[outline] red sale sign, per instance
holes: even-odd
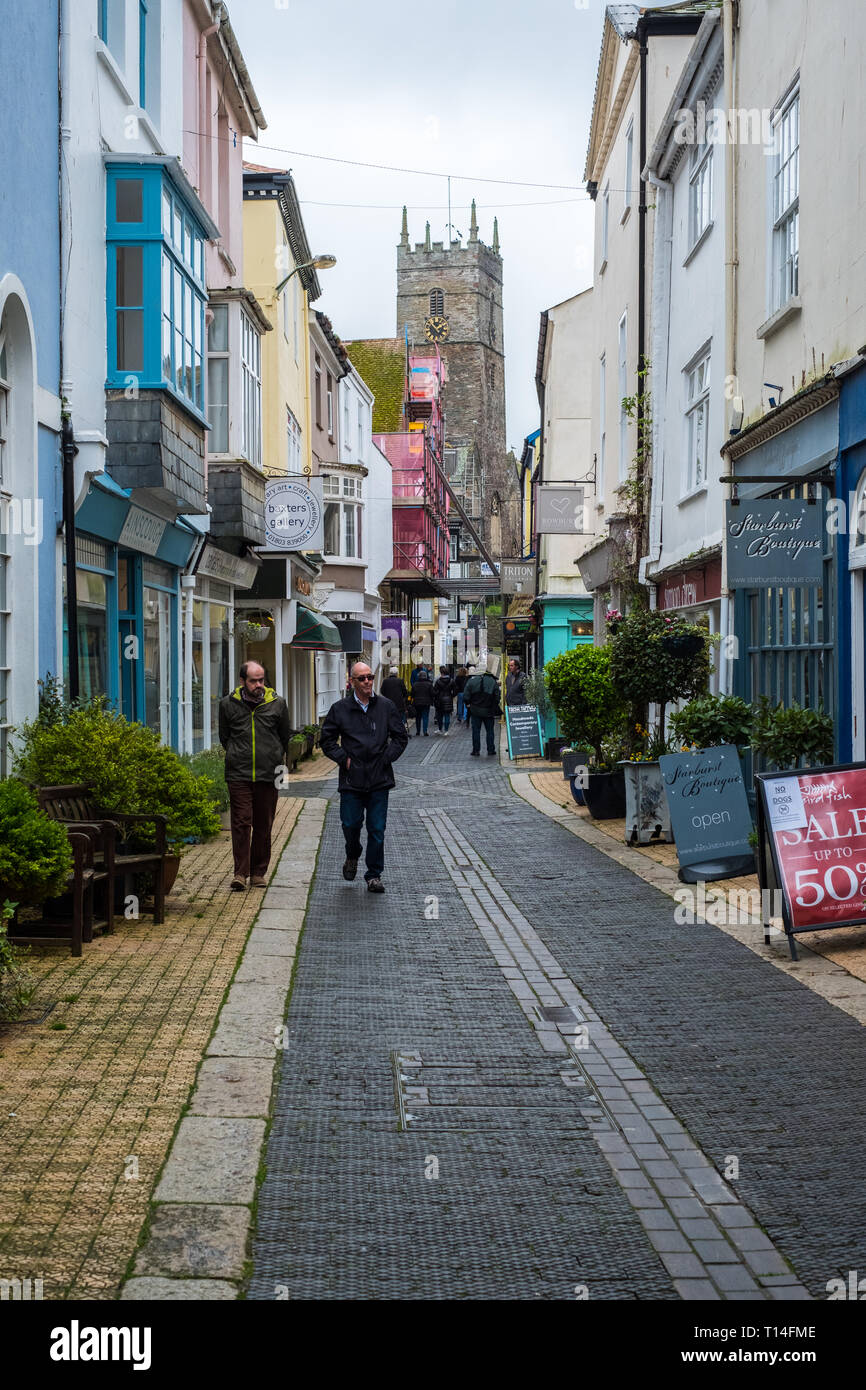
[[[759,795],[763,795],[763,819],[773,853],[778,880],[784,892],[789,918],[789,930],[796,931],[851,925],[866,921],[866,764],[836,768],[758,777]]]

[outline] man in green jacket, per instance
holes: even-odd
[[[229,793],[234,871],[231,889],[244,892],[248,875],[251,886],[265,887],[271,852],[271,833],[277,802],[277,781],[287,768],[287,747],[292,734],[286,701],[265,684],[265,669],[253,660],[240,667],[240,685],[221,700],[219,710],[219,737],[225,752],[225,777]]]

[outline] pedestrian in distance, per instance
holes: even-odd
[[[471,722],[472,742],[471,756],[480,756],[480,732],[483,723],[486,736],[487,754],[493,756],[496,752],[494,733],[494,720],[501,716],[500,693],[499,681],[490,671],[471,676],[464,689],[464,696],[469,712]]]
[[[342,870],[343,878],[350,881],[355,879],[362,848],[361,831],[366,821],[367,840],[365,881],[369,892],[383,893],[384,847],[389,791],[395,784],[393,765],[406,749],[408,734],[397,707],[388,697],[373,691],[373,675],[367,662],[357,661],[351,669],[352,694],[334,703],[325,718],[320,738],[322,752],[339,765],[340,818],[345,840],[346,856]]]
[[[266,887],[271,851],[271,836],[278,795],[277,780],[287,772],[287,749],[292,733],[286,701],[265,683],[265,670],[258,662],[250,661],[240,667],[240,684],[219,703],[219,738],[225,753],[225,778],[230,798],[230,817],[234,868],[231,889],[245,892],[248,876],[252,887]]]
[[[460,666],[454,678],[454,682],[456,699],[456,719],[459,724],[464,723],[465,705],[463,693],[468,675],[466,666]]]
[[[415,716],[416,728],[416,736],[420,736],[423,729],[423,735],[428,737],[428,730],[430,706],[433,702],[433,685],[425,667],[423,673],[418,675],[412,684],[411,697]]]
[[[519,659],[511,658],[508,663],[508,668],[506,678],[506,706],[523,705],[527,703],[526,688],[526,675],[521,669]]]
[[[466,665],[467,683],[476,673],[476,668],[475,664],[470,662]],[[464,724],[468,726],[469,722],[469,713],[468,706],[465,699],[465,684],[464,686],[464,711],[463,720]]]
[[[447,735],[449,730],[455,695],[455,684],[454,679],[449,673],[447,667],[443,665],[440,669],[440,675],[433,685],[433,696],[436,712],[436,723],[443,735]]]
[[[399,675],[398,666],[391,666],[389,674],[381,683],[380,694],[391,700],[397,709],[405,726],[407,725],[407,708],[408,694],[405,684]]]

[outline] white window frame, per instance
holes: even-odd
[[[599,442],[597,472],[597,500],[601,505],[604,501],[605,487],[606,441],[606,354],[602,353],[599,362]]]
[[[610,193],[610,185],[608,181],[602,196],[601,254],[600,271],[606,266],[608,255],[609,233]]]
[[[344,448],[348,451],[352,452],[352,447],[350,425],[350,397],[348,389],[345,389],[343,400],[343,442]]]
[[[618,326],[618,378],[619,400],[619,450],[618,469],[619,483],[625,482],[628,476],[629,462],[627,458],[628,448],[628,415],[623,405],[623,400],[628,394],[628,319],[626,310],[621,317]]]
[[[364,518],[363,480],[355,475],[328,472],[322,474],[323,501],[326,511],[329,506],[337,506],[339,510],[339,551],[325,551],[325,558],[334,561],[362,563],[364,556]],[[350,533],[352,538],[351,548],[349,542]]]
[[[706,489],[707,477],[711,371],[711,348],[706,344],[684,369],[684,410],[685,438],[683,489],[683,497],[688,497]]]
[[[359,463],[363,463],[365,451],[364,447],[366,415],[366,403],[358,397],[357,404],[357,459]]]
[[[241,308],[241,365],[243,410],[242,415],[242,454],[252,464],[261,468],[262,458],[262,392],[261,369],[261,339],[250,317]]]
[[[778,311],[799,294],[799,154],[800,90],[798,81],[781,102],[773,118],[774,140],[771,209],[772,256],[771,260],[770,313]]]
[[[333,439],[334,435],[334,385],[333,378],[329,378],[331,384],[326,386],[327,420],[327,431],[329,439]]]
[[[694,146],[692,150],[689,178],[689,207],[688,222],[689,228],[688,245],[689,251],[693,250],[702,237],[708,232],[713,223],[713,171],[714,145],[709,141],[702,145]]]
[[[287,405],[287,470],[289,475],[300,475],[303,471],[302,440],[302,430],[300,425],[290,408]]]
[[[223,457],[231,453],[231,409],[232,387],[231,348],[233,326],[231,305],[226,301],[209,305],[215,319],[217,312],[224,312],[226,319],[226,348],[214,350],[207,346],[207,409],[211,430],[208,436],[208,453],[215,456]],[[218,450],[209,443],[213,437],[213,427],[210,417],[213,403],[210,386],[210,364],[213,359],[227,362],[226,375],[226,407],[225,450]],[[209,344],[211,324],[206,330],[208,344]]]
[[[630,210],[632,205],[633,152],[634,148],[634,122],[633,117],[629,123],[626,133],[625,164],[625,181],[624,198],[623,221]]]

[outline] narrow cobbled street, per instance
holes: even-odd
[[[253,1245],[252,1299],[805,1299],[826,1297],[827,1280],[866,1266],[866,1197],[858,1174],[866,1127],[858,1102],[866,1077],[860,1024],[711,925],[677,926],[671,900],[518,798],[497,758],[469,759],[469,734],[458,727],[448,738],[413,739],[397,768],[386,845],[385,896],[342,880],[343,845],[334,780],[293,787],[294,794],[330,798],[297,964]]]

